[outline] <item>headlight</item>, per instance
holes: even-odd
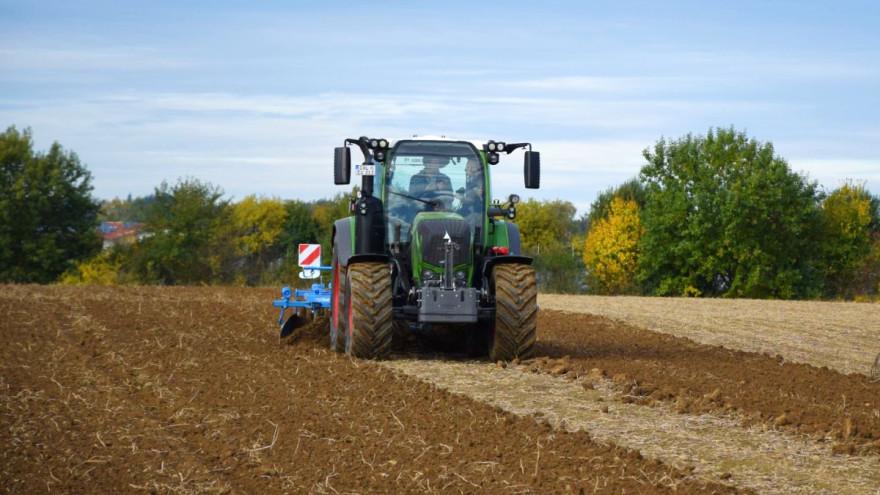
[[[385,139],[379,141],[379,147],[383,148],[387,148],[388,147],[388,143]]]
[[[437,278],[437,274],[434,272],[427,269],[423,271],[422,276],[423,281],[435,280]]]
[[[500,142],[496,144],[496,147],[497,151],[504,151],[505,147],[505,143],[501,142]]]
[[[377,148],[378,146],[378,141],[376,140],[371,140],[370,143],[370,147],[373,148]]]
[[[496,143],[490,141],[487,146],[487,149],[490,151],[494,152],[496,149]]]

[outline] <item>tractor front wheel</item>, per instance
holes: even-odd
[[[392,349],[393,323],[391,280],[391,272],[387,263],[375,262],[363,262],[348,266],[345,288],[345,297],[347,314],[346,329],[346,352],[353,357],[369,359],[378,359],[386,357]]]
[[[493,278],[495,293],[495,320],[490,332],[489,353],[491,360],[509,361],[518,358],[522,359],[531,357],[537,335],[537,288],[534,268],[528,265],[518,264],[502,264],[494,267]]]

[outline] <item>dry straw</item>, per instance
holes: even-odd
[[[637,326],[690,339],[701,343],[725,346],[729,348],[781,356],[787,360],[832,368],[845,373],[857,373],[869,376],[878,366],[876,361],[880,346],[880,305],[868,303],[799,301],[778,301],[735,299],[700,299],[633,297],[582,296],[541,294],[538,301],[541,308],[600,315]]]

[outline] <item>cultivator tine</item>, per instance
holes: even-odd
[[[281,329],[279,338],[282,342],[289,337],[294,333],[296,329],[302,326],[306,323],[306,318],[298,314],[294,313],[287,320],[283,325]]]

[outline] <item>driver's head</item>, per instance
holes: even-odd
[[[466,165],[466,174],[470,177],[475,176],[480,173],[480,162],[477,160],[472,158],[468,158]]]
[[[425,155],[423,162],[426,168],[434,169],[438,169],[447,165],[449,160],[447,158],[435,155]]]

